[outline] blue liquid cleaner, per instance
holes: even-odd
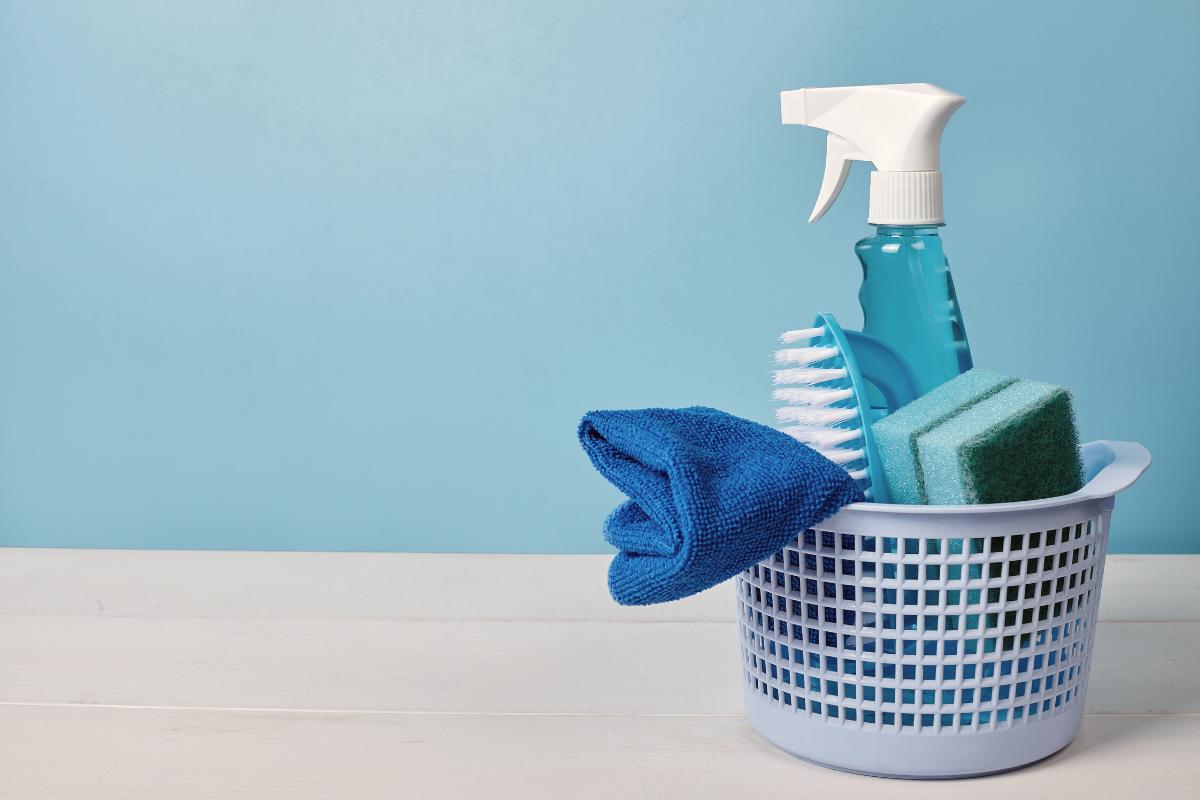
[[[864,316],[864,332],[886,343],[901,353],[913,371],[923,394],[971,368],[973,364],[962,316],[949,267],[937,226],[877,225],[875,234],[856,243],[855,249],[863,268],[863,280],[859,294]],[[877,392],[871,392],[871,407],[881,409],[883,404]]]

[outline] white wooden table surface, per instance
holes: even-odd
[[[1098,641],[1082,734],[1067,750],[1026,770],[969,782],[914,783],[859,777],[812,766],[781,753],[757,736],[741,716],[739,663],[732,590],[727,584],[677,604],[639,609],[618,608],[606,595],[604,556],[523,556],[101,551],[0,549],[0,798],[223,798],[740,798],[823,797],[1004,798],[1200,798],[1200,556],[1112,556],[1106,569]]]

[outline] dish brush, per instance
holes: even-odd
[[[789,347],[775,351],[775,362],[782,368],[775,370],[773,399],[784,404],[774,410],[780,429],[842,467],[855,479],[869,501],[888,502],[887,485],[883,477],[871,427],[878,415],[893,410],[913,400],[919,394],[913,374],[897,351],[860,332],[844,331],[831,313],[819,314],[811,327],[784,332],[779,339]],[[875,387],[884,400],[882,408],[872,410],[867,386]]]

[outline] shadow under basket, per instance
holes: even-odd
[[[1081,447],[1087,484],[1075,494],[1027,502],[969,506],[914,506],[862,503],[847,506],[815,528],[805,531],[780,552],[743,572],[736,581],[746,711],[751,724],[774,745],[803,759],[842,770],[898,778],[949,778],[974,776],[1014,769],[1049,756],[1072,742],[1082,721],[1114,495],[1131,485],[1151,463],[1148,450],[1136,443],[1099,441]]]

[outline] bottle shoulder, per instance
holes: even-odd
[[[926,255],[943,253],[942,238],[936,234],[908,233],[898,235],[877,233],[859,240],[855,245],[855,250],[861,257],[876,253],[889,256],[914,252]]]

